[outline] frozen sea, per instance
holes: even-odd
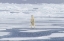
[[[64,4],[44,4],[46,3],[40,4],[15,4],[11,3],[13,4],[5,3],[0,3],[0,41],[64,41]],[[34,15],[35,21],[35,28],[31,28],[30,23],[31,15]]]

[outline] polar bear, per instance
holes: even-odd
[[[34,17],[35,16],[31,15],[31,29],[33,25],[35,29],[35,25],[34,22],[35,24]]]

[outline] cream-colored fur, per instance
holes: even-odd
[[[34,23],[34,17],[35,16],[31,15],[31,29],[33,25],[35,29],[35,23],[34,25],[35,21]]]

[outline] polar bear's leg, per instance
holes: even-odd
[[[32,25],[31,23],[31,27],[32,29]]]

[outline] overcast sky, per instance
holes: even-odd
[[[1,3],[28,3],[32,4],[39,3],[56,3],[54,4],[58,3],[56,4],[63,3],[64,3],[64,0],[0,0]]]

